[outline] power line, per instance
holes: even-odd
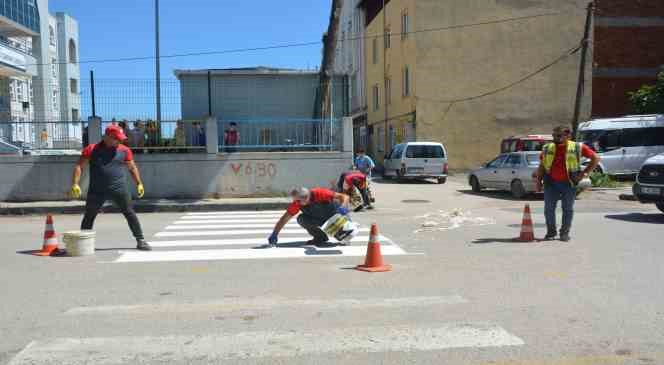
[[[289,43],[258,47],[221,50],[204,51],[183,53],[179,53],[161,56],[160,58],[175,58],[199,56],[229,54],[292,48],[307,47],[316,45],[321,46],[321,41],[309,42]],[[415,34],[460,29],[481,26],[505,23],[537,18],[561,15],[571,13],[571,11],[563,11],[561,12],[554,12],[537,14],[526,16],[507,18],[481,22],[439,27],[392,34],[389,35],[390,37],[411,34]],[[28,64],[25,66],[44,66],[49,65],[107,63],[154,60],[156,56],[138,56],[133,57],[97,59],[69,62],[42,63]],[[388,34],[384,33],[382,34],[368,35],[356,37],[349,37],[339,40],[342,42],[383,37]]]
[[[454,104],[456,103],[474,100],[496,94],[511,88],[526,81],[547,70],[563,60],[579,51],[583,45],[580,44],[568,50],[551,62],[531,73],[507,85],[478,95],[456,99],[444,100],[425,98],[416,96],[418,99],[436,102]]]

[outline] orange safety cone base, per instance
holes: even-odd
[[[364,265],[357,265],[355,269],[360,271],[371,272],[385,272],[390,271],[392,270],[392,266],[388,264],[376,267],[368,267]]]

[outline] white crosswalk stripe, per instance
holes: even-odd
[[[239,211],[235,212],[213,212],[187,213],[174,222],[169,222],[161,232],[156,233],[150,243],[155,250],[150,252],[132,251],[125,251],[113,262],[120,263],[199,261],[255,259],[302,258],[333,257],[337,256],[358,257],[366,255],[369,227],[360,227],[358,235],[351,240],[350,246],[340,246],[338,241],[331,239],[330,244],[323,247],[306,246],[306,242],[312,239],[306,230],[301,228],[294,219],[285,226],[280,233],[278,247],[266,248],[267,239],[276,223],[282,215],[283,211]],[[381,235],[379,239],[382,245],[382,254],[387,256],[392,255],[406,255],[407,253],[388,238]]]

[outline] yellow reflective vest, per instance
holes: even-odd
[[[581,171],[581,144],[573,141],[567,141],[566,159],[565,157],[567,173],[570,177],[574,174]],[[555,143],[550,143],[543,146],[543,165],[547,174],[550,174],[556,154],[556,147]]]

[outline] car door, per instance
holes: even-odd
[[[395,146],[385,161],[385,168],[388,176],[392,176],[396,175],[396,170],[400,169],[400,163],[404,145],[400,144]]]
[[[509,154],[501,154],[495,159],[487,164],[483,171],[483,178],[480,177],[480,184],[485,187],[489,188],[493,188],[500,189],[500,180],[499,173],[500,169],[507,158]]]
[[[508,190],[511,188],[511,182],[518,177],[519,170],[523,161],[521,153],[510,153],[505,161],[502,166],[498,168],[498,188]]]
[[[603,168],[605,173],[610,174],[620,174],[624,173],[624,161],[626,157],[626,151],[622,144],[622,129],[615,129],[613,130],[607,130],[600,136],[598,141],[600,154]]]
[[[442,145],[426,145],[424,149],[424,153],[422,156],[424,160],[424,173],[428,175],[435,176],[441,175],[444,169],[444,165],[446,161],[444,149],[443,149]]]

